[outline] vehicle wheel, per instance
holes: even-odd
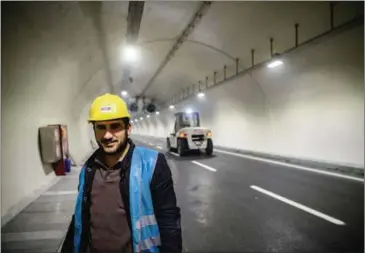
[[[208,155],[212,155],[213,151],[213,143],[211,139],[208,139],[207,147],[206,150],[206,154]]]
[[[170,141],[168,137],[167,139],[167,149],[168,151],[172,151]]]
[[[178,140],[177,151],[179,155],[180,156],[184,156],[185,154],[185,146],[183,141],[182,140]]]

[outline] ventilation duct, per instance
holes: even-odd
[[[137,102],[132,102],[129,106],[129,110],[134,113],[137,112],[138,112],[139,107],[138,106]]]
[[[143,97],[135,97],[132,102],[130,102],[128,107],[129,107],[130,112],[134,113],[138,113],[138,112],[142,113],[146,113],[150,114],[156,112],[157,110],[157,106],[155,103],[154,99],[151,99]]]
[[[129,111],[133,113],[134,113],[138,112],[139,108],[138,103],[138,99],[139,99],[137,96],[136,98],[132,98],[132,102],[130,102],[128,108],[129,106]]]
[[[148,113],[152,113],[156,111],[156,107],[155,104],[151,103],[150,103],[146,106],[146,110]]]

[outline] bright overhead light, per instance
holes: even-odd
[[[206,95],[202,92],[200,92],[196,95],[200,98],[201,98],[205,96]]]
[[[139,51],[136,46],[130,45],[128,45],[123,48],[123,56],[122,54],[123,61],[129,62],[128,63],[137,61],[139,58]]]
[[[279,60],[276,60],[272,62],[267,65],[267,67],[272,68],[276,67],[283,64],[283,62]]]
[[[158,111],[156,111],[156,115],[159,115],[161,113]]]
[[[186,111],[186,113],[191,114],[192,113],[192,109],[190,108],[189,107]]]
[[[136,122],[138,122],[138,119],[135,119]]]
[[[121,94],[124,98],[125,97],[128,95],[127,91],[122,91]]]
[[[150,115],[147,115],[147,118],[150,118]]]
[[[140,120],[143,120],[143,117],[140,117]]]
[[[133,120],[131,120],[130,123],[133,123]]]
[[[170,109],[174,109],[176,107],[174,105],[170,105],[169,107]]]

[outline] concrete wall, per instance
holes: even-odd
[[[264,67],[257,69],[250,73],[208,90],[204,101],[194,97],[187,100],[177,106],[177,110],[184,110],[187,106],[201,112],[202,125],[212,129],[215,145],[296,157],[355,166],[364,166],[364,102],[363,91],[364,77],[363,46],[364,40],[363,25],[325,38],[285,55],[283,59],[284,65],[271,69]],[[166,137],[173,129],[173,113],[166,109],[161,114],[134,124],[133,134]]]
[[[66,124],[68,128],[70,141],[69,146],[72,155],[79,161],[87,151],[88,146],[79,141],[81,131],[77,121],[72,114],[72,103],[73,95],[76,91],[79,83],[78,77],[79,65],[70,55],[59,53],[63,46],[59,41],[53,40],[47,31],[33,30],[28,27],[29,23],[17,21],[10,16],[18,14],[11,13],[3,16],[2,29],[2,85],[1,89],[2,131],[2,138],[1,147],[2,153],[1,166],[2,202],[1,209],[2,217],[17,213],[33,198],[37,197],[36,193],[54,181],[55,175],[50,165],[42,164],[38,147],[38,127],[50,124]]]

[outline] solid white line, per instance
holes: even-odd
[[[239,154],[231,152],[220,150],[214,149],[214,151],[222,153],[231,155],[245,158],[264,162],[269,163],[276,164],[284,166],[298,169],[317,173],[331,176],[343,178],[361,182],[364,182],[364,179],[350,176],[344,175],[337,173],[320,170],[312,168],[310,168],[298,165],[290,164],[282,162],[269,160],[270,159],[259,158],[248,155]]]
[[[160,146],[157,146],[155,147],[161,150],[164,149]]]
[[[342,221],[322,213],[311,208],[310,208],[298,203],[276,194],[272,192],[268,191],[257,186],[252,185],[251,188],[276,199],[295,207],[307,212],[318,217],[326,220],[337,225],[344,225],[346,224]]]
[[[79,192],[75,191],[49,191],[42,194],[43,195],[71,195],[76,194]]]
[[[193,163],[204,168],[214,172],[218,171],[217,170],[211,167],[204,164],[200,163],[196,161],[192,161],[192,163]]]

